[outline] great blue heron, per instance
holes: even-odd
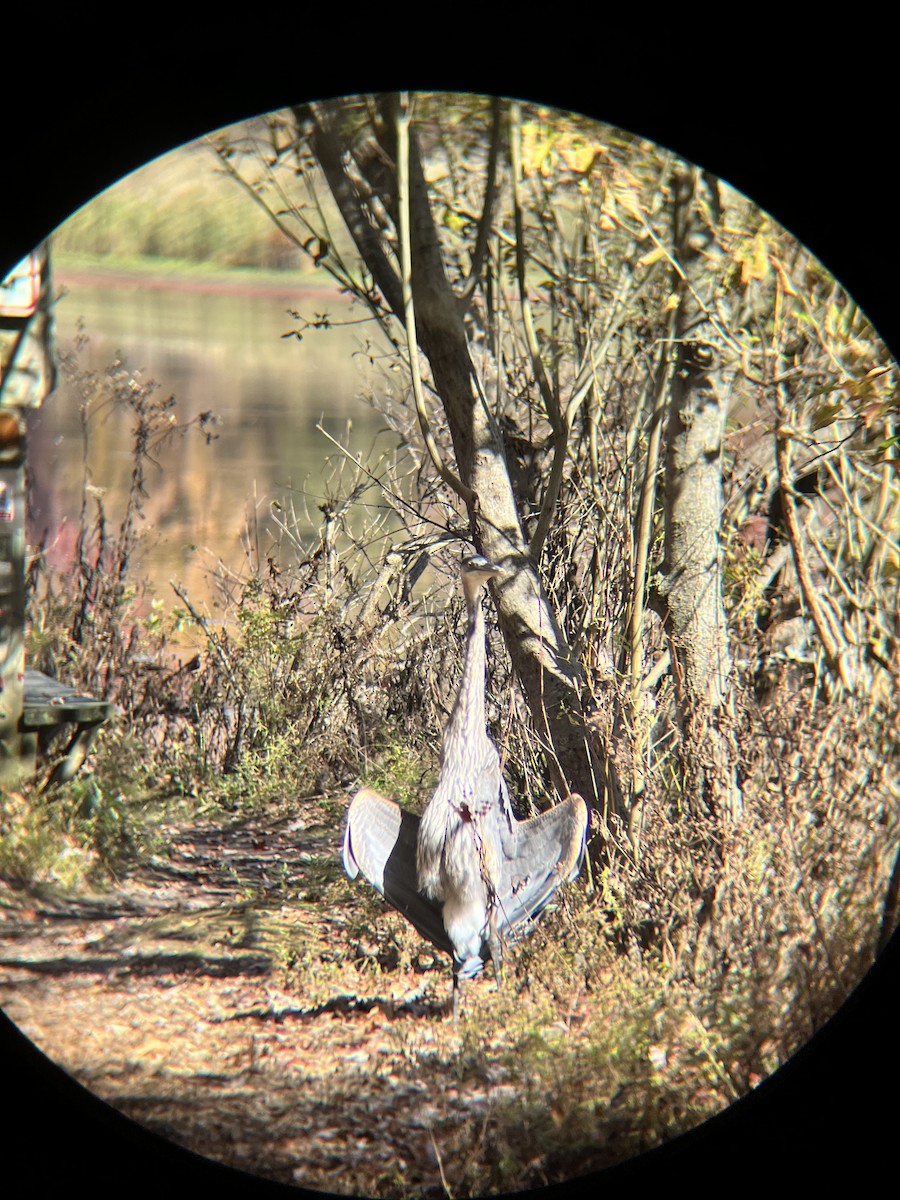
[[[573,795],[541,815],[519,822],[512,811],[496,748],[487,733],[485,711],[485,627],[481,599],[482,587],[503,571],[478,555],[463,562],[462,582],[468,613],[468,628],[461,684],[443,737],[439,783],[420,820],[369,788],[359,791],[349,807],[342,858],[349,877],[363,876],[433,944],[454,957],[454,1015],[460,981],[479,974],[490,957],[499,976],[503,940],[515,938],[541,912],[557,889],[578,874],[585,851],[587,808],[581,796]]]

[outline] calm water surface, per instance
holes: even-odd
[[[381,418],[363,398],[383,384],[383,375],[364,350],[367,339],[379,336],[371,322],[305,333],[302,341],[281,336],[298,327],[287,310],[296,308],[307,320],[326,310],[333,321],[358,321],[363,314],[340,297],[260,287],[165,279],[130,281],[123,277],[88,281],[57,268],[56,281],[65,291],[57,306],[57,339],[61,350],[71,349],[80,321],[89,340],[82,365],[100,373],[117,357],[160,385],[161,395],[175,395],[177,420],[182,423],[208,410],[215,415],[213,442],[196,428],[170,440],[153,454],[159,465],[148,469],[143,542],[137,567],[167,604],[177,602],[169,582],[173,578],[186,586],[193,599],[216,610],[216,593],[209,576],[221,560],[231,571],[247,574],[248,528],[258,530],[258,546],[264,558],[280,536],[272,514],[272,501],[305,517],[298,532],[311,543],[317,533],[318,507],[333,486],[341,457],[316,427],[318,423],[365,458],[377,441],[379,451],[392,447]],[[30,540],[35,541],[45,530],[53,561],[62,566],[74,547],[82,496],[83,448],[78,395],[61,375],[60,388],[30,420],[29,452],[32,489]],[[95,412],[89,427],[88,476],[111,518],[121,511],[131,472],[131,420],[122,412]]]

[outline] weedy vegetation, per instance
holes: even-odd
[[[293,944],[290,922],[271,939],[270,979],[311,1006],[352,994],[389,1015],[378,1031],[398,1079],[433,1081],[429,1151],[402,1149],[409,1129],[387,1127],[398,1149],[391,1168],[344,1147],[347,1186],[371,1195],[471,1195],[536,1186],[612,1164],[692,1127],[748,1092],[807,1042],[858,985],[896,924],[900,706],[900,550],[896,368],[865,316],[811,256],[763,213],[730,194],[722,212],[705,211],[724,340],[735,353],[730,419],[721,444],[721,591],[732,669],[728,732],[743,806],[739,821],[698,805],[685,783],[684,730],[656,580],[665,558],[665,489],[675,486],[656,439],[673,286],[664,220],[674,188],[670,157],[615,131],[552,123],[529,111],[521,129],[530,286],[539,315],[530,348],[512,294],[524,280],[511,207],[493,219],[483,329],[473,317],[473,337],[496,355],[498,419],[525,529],[536,534],[540,578],[577,662],[594,743],[636,805],[595,815],[585,873],[510,957],[503,987],[472,986],[456,1040],[444,1019],[448,966],[372,894],[342,879],[338,850],[345,796],[364,783],[418,810],[437,779],[439,743],[458,673],[465,613],[455,585],[455,558],[434,535],[470,537],[456,500],[419,444],[420,421],[391,362],[378,404],[400,448],[369,463],[339,452],[317,537],[303,536],[295,513],[281,512],[279,538],[262,548],[250,530],[245,574],[218,579],[227,619],[213,627],[188,594],[153,598],[131,571],[149,455],[160,437],[204,436],[122,362],[98,377],[65,360],[81,392],[86,440],[98,405],[125,406],[134,425],[133,474],[124,513],[111,517],[86,485],[75,561],[63,579],[35,546],[29,573],[29,662],[118,705],[118,717],[100,736],[86,773],[50,795],[27,783],[1,801],[0,872],[13,887],[103,888],[166,852],[159,821],[265,822],[293,813],[334,830],[333,856],[309,861],[306,880],[284,878],[281,899],[301,912],[341,911],[339,933]],[[483,170],[467,98],[424,115],[443,251],[460,282],[478,226]],[[325,259],[370,310],[381,302],[327,228],[310,237],[316,211],[308,146],[284,113],[268,123],[269,155],[252,179],[257,200],[269,185],[293,249]],[[548,804],[547,758],[489,604],[489,723],[522,816]],[[594,356],[595,384],[571,413],[566,450],[537,395],[535,345],[557,395],[571,391],[579,365]],[[258,147],[250,138],[218,147],[221,163],[232,176]],[[434,404],[431,429],[446,460],[453,458],[449,432]],[[310,191],[285,203],[287,165]],[[634,623],[637,573],[641,572],[643,623]],[[334,1187],[325,1167],[302,1182]]]

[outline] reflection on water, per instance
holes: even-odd
[[[362,351],[367,337],[378,338],[371,323],[307,332],[301,341],[281,336],[297,327],[287,310],[293,307],[307,318],[327,310],[334,321],[360,316],[340,296],[291,294],[290,290],[225,288],[172,281],[86,283],[57,269],[57,282],[66,289],[56,309],[57,339],[61,349],[71,349],[80,319],[89,339],[82,365],[100,373],[118,356],[177,399],[176,416],[180,423],[210,409],[217,419],[211,443],[197,427],[169,441],[154,455],[160,468],[150,468],[139,573],[145,574],[168,605],[174,600],[169,578],[183,581],[192,597],[214,604],[208,576],[218,559],[237,572],[247,568],[244,546],[248,515],[256,512],[263,555],[271,549],[278,532],[270,512],[272,500],[309,516],[299,535],[312,539],[329,478],[335,468],[335,447],[315,428],[319,423],[365,458],[384,422],[362,398],[378,385],[378,370]],[[59,390],[30,418],[29,460],[32,483],[30,538],[35,541],[46,529],[55,562],[62,566],[74,546],[82,495],[82,441],[78,395],[61,375]],[[103,491],[103,503],[111,518],[122,509],[131,471],[131,430],[127,413],[97,413],[90,425],[90,483]]]

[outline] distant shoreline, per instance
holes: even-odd
[[[285,271],[283,282],[271,275],[254,280],[251,273],[240,273],[230,278],[226,271],[213,274],[185,273],[162,267],[158,271],[130,266],[70,265],[58,261],[53,264],[53,277],[56,287],[100,287],[168,291],[220,295],[241,295],[306,302],[315,300],[329,304],[350,302],[350,298],[341,294],[336,287],[319,286]]]

